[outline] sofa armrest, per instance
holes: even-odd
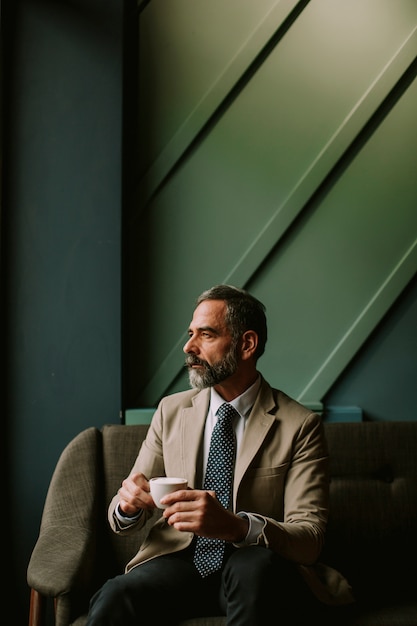
[[[27,578],[29,586],[47,596],[54,597],[70,592],[74,587],[82,583],[81,578],[85,578],[86,570],[85,564],[90,562],[95,550],[95,541],[91,530],[83,528],[55,526],[49,528],[41,533],[32,553],[28,568]]]
[[[102,493],[102,434],[97,428],[93,427],[83,431],[70,442],[60,456],[51,480],[45,502],[40,528],[39,536],[32,552],[27,571],[27,581],[30,587],[44,595],[54,598],[72,593],[73,590],[86,590],[92,585],[97,549],[97,531],[103,516]]]

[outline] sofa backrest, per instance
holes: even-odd
[[[326,544],[322,559],[344,573],[357,591],[365,596],[387,594],[400,595],[409,591],[411,579],[406,563],[416,545],[417,509],[417,422],[364,422],[360,423],[330,423],[325,425],[329,447],[331,471],[330,512]]]

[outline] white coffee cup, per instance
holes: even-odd
[[[188,484],[187,479],[176,477],[155,477],[150,479],[149,484],[152,497],[157,507],[163,509],[167,508],[167,505],[161,504],[160,501],[164,496],[175,491],[187,488]]]

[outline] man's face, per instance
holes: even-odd
[[[238,365],[237,351],[229,331],[225,323],[226,305],[222,300],[207,300],[198,305],[194,312],[193,318],[188,330],[189,338],[183,349],[187,355],[186,362],[189,372],[189,378],[191,386],[200,389],[213,386],[222,382],[231,376],[236,372]]]

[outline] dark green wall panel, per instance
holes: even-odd
[[[38,534],[45,496],[55,464],[65,445],[84,428],[118,422],[121,403],[121,209],[122,51],[122,4],[112,0],[62,3],[22,0],[5,0],[1,5],[2,33],[2,132],[1,285],[2,353],[2,457],[4,469],[4,498],[13,517],[3,558],[8,564],[7,590],[14,598],[12,624],[27,625],[29,617],[29,590],[26,578],[27,565]]]
[[[412,111],[417,105],[413,79],[415,74],[417,6],[414,2],[320,0],[300,3],[252,3],[235,27],[238,3],[179,3],[177,11],[166,14],[159,2],[148,4],[140,18],[141,33],[139,86],[143,101],[139,112],[143,135],[139,204],[130,217],[128,247],[132,252],[127,361],[128,404],[152,406],[163,393],[186,386],[181,349],[195,296],[213,283],[228,282],[249,287],[263,298],[270,311],[270,345],[262,363],[265,374],[306,403],[317,404],[414,274],[417,266],[414,249],[417,227],[414,208],[417,191],[412,165],[416,160],[415,121]],[[136,357],[139,348],[147,358],[138,365]],[[153,314],[140,306],[144,296]],[[146,339],[136,326],[147,329]]]

